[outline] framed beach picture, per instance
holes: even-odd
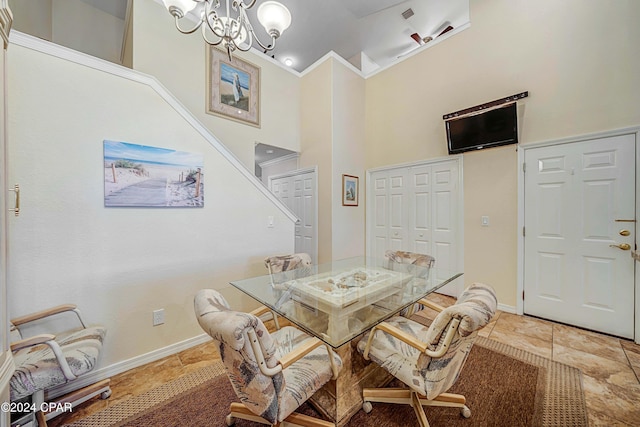
[[[106,140],[104,140],[104,207],[204,207],[203,154],[197,154],[170,149]]]
[[[358,206],[359,179],[357,176],[353,176],[344,174],[342,176],[342,206]]]
[[[221,116],[255,126],[260,128],[260,68],[235,56],[229,61],[227,53],[213,46],[207,46],[207,113]]]

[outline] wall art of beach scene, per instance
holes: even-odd
[[[204,203],[203,155],[156,147],[104,140],[104,171],[105,207],[203,207]]]
[[[250,79],[249,73],[238,69],[224,62],[220,61],[220,102],[245,111],[249,111]]]

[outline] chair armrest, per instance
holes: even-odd
[[[73,311],[77,316],[80,322],[85,329],[86,326],[82,319],[79,311],[76,305],[72,304],[64,304],[58,306],[47,309],[27,315],[12,319],[11,321],[16,327],[30,322],[38,320],[58,314],[70,311]]]
[[[307,339],[303,344],[297,346],[290,352],[284,355],[280,358],[278,362],[282,367],[282,369],[285,369],[295,362],[309,353],[324,343],[317,338]]]
[[[427,349],[427,345],[411,336],[398,328],[386,322],[382,322],[374,327],[371,331],[368,339],[363,353],[363,357],[367,360],[369,360],[368,356],[372,341],[377,329],[388,333],[400,340],[417,349],[424,353]]]
[[[437,304],[425,298],[422,298],[422,299],[418,301],[418,303],[423,305],[438,312],[444,311],[444,307]]]
[[[55,340],[55,336],[51,334],[40,334],[32,337],[14,342],[10,346],[12,352],[32,346],[44,344],[50,347],[56,358],[58,364],[67,380],[75,380],[77,377],[72,372],[59,344]]]
[[[446,352],[457,331],[460,320],[458,319],[453,319],[449,324],[445,337],[436,349],[437,350],[429,350],[427,344],[415,338],[396,327],[386,322],[383,322],[373,328],[370,334],[363,353],[363,356],[366,360],[370,360],[368,356],[371,344],[376,330],[381,330],[390,334],[400,340],[424,353],[430,357],[437,358],[443,356]]]
[[[292,351],[281,357],[278,363],[285,369],[298,360],[321,345],[324,345],[327,350],[334,381],[338,376],[338,368],[335,363],[334,357],[334,353],[331,347],[317,338],[311,338],[303,344],[298,346]]]
[[[269,308],[263,305],[264,306],[259,307],[256,309],[250,312],[250,314],[255,315],[253,316],[259,317],[271,311]]]
[[[37,346],[35,345],[45,344],[49,341],[53,341],[55,338],[55,336],[51,334],[39,334],[41,335],[36,335],[26,339],[24,339],[11,343],[10,348],[12,352],[28,347]]]

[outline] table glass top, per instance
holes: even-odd
[[[343,345],[380,322],[392,316],[432,292],[463,275],[436,267],[427,268],[408,264],[391,263],[387,260],[362,257],[356,257],[269,275],[234,281],[230,284],[265,305],[281,316],[335,348]]]

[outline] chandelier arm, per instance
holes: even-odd
[[[273,50],[275,48],[276,42],[276,37],[272,36],[272,40],[270,45],[269,46],[265,46],[260,40],[257,36],[255,36],[255,40],[264,50],[269,51]]]
[[[202,19],[207,22],[207,26],[214,35],[223,39],[226,36],[224,27],[222,27],[222,34],[217,31],[215,26],[212,26],[210,16],[214,17],[213,21],[216,22],[216,21],[220,22],[220,19],[215,11],[211,11],[206,13],[204,18]],[[205,35],[205,31],[203,26],[203,36]]]
[[[175,16],[175,25],[178,31],[183,34],[192,34],[202,26],[202,20],[197,23],[193,28],[189,29],[184,29],[180,27],[179,22],[180,18],[177,16]]]
[[[203,26],[202,29],[202,36],[205,42],[210,45],[214,46],[218,46],[219,45],[223,42],[224,38],[218,36],[219,37],[219,40],[214,42],[208,39],[207,35],[206,34],[206,27]],[[217,35],[214,31],[214,35],[215,35],[217,36]]]

